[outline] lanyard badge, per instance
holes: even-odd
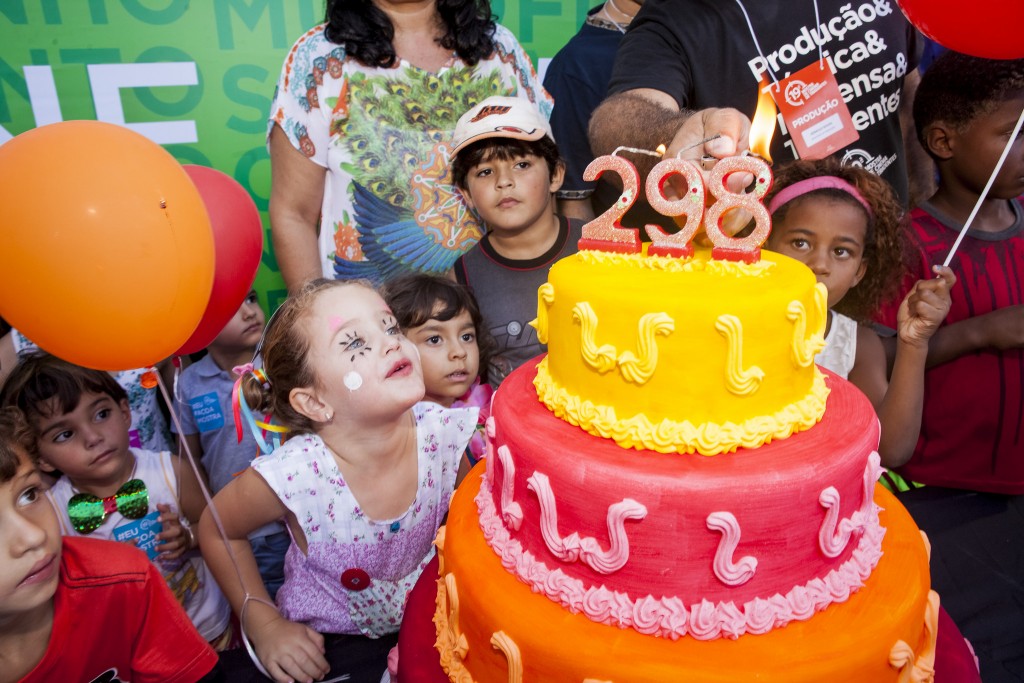
[[[835,76],[823,61],[816,61],[779,82],[777,88],[771,88],[778,108],[800,158],[809,159],[821,159],[847,146],[860,138],[854,126],[851,115],[839,91],[838,83]]]

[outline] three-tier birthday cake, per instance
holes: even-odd
[[[496,394],[489,421],[487,465],[475,468],[453,497],[448,524],[438,537],[440,567],[434,619],[442,667],[452,680],[481,683],[548,682],[780,681],[784,682],[928,680],[934,657],[938,596],[930,590],[927,545],[907,512],[877,482],[879,472],[877,419],[869,402],[853,385],[814,366],[826,323],[826,294],[809,270],[789,258],[766,253],[750,263],[719,260],[706,253],[676,258],[587,250],[558,262],[538,294],[537,330],[549,353],[512,373]]]

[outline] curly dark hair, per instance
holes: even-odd
[[[399,62],[393,45],[394,28],[388,16],[370,0],[327,0],[325,36],[332,42],[344,46],[346,53],[365,65],[392,68]],[[445,29],[445,34],[437,41],[443,48],[454,51],[468,65],[473,66],[495,51],[494,34],[496,24],[489,0],[437,0],[437,13]]]
[[[931,154],[925,139],[926,128],[938,120],[951,126],[958,132],[963,132],[977,116],[990,113],[1003,103],[1024,93],[1024,59],[1006,60],[990,60],[949,51],[937,58],[923,75],[915,95],[913,106],[913,114],[919,142]]]
[[[392,279],[383,285],[380,293],[390,307],[403,331],[423,325],[431,319],[447,322],[464,311],[468,311],[476,331],[477,344],[479,351],[479,375],[482,383],[487,381],[487,370],[490,359],[497,349],[497,344],[485,326],[477,301],[468,287],[441,277],[423,274],[411,274]]]
[[[557,168],[562,162],[556,143],[546,135],[540,139],[533,141],[501,137],[486,138],[473,143],[458,151],[452,161],[452,175],[455,185],[461,189],[466,189],[466,178],[470,170],[480,163],[494,159],[505,161],[529,155],[544,159],[548,165],[549,179],[553,178]]]
[[[889,183],[873,173],[857,166],[843,166],[834,157],[820,160],[798,160],[785,165],[775,171],[774,184],[764,199],[765,206],[783,189],[799,181],[818,176],[834,176],[854,185],[871,207],[874,214],[873,219],[865,213],[867,228],[863,260],[867,267],[863,279],[846,294],[834,307],[836,311],[861,322],[869,322],[880,305],[891,297],[905,274],[906,234],[905,212]],[[847,202],[863,211],[862,205],[849,194],[839,189],[826,188],[812,191],[783,205],[772,215],[773,221],[783,221],[790,208],[809,197],[822,197]]]

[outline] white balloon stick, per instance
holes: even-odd
[[[942,265],[948,267],[953,256],[966,234],[986,198],[1012,147],[1024,124],[1024,108],[1009,139],[984,188]]]

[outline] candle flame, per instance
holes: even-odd
[[[753,153],[761,157],[771,165],[770,147],[775,128],[777,109],[766,82],[761,80],[756,110],[752,122],[750,132],[750,148]]]

